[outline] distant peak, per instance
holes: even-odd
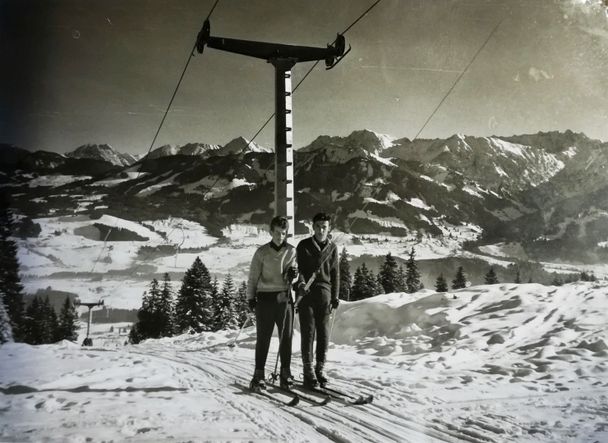
[[[346,139],[352,141],[361,143],[367,146],[371,146],[379,150],[383,150],[388,148],[394,145],[396,139],[390,135],[382,134],[376,132],[368,129],[354,130]]]
[[[262,146],[241,136],[239,136],[223,146],[222,151],[225,153],[239,153],[245,150],[252,152],[271,152],[269,149]]]

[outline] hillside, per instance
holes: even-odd
[[[607,313],[608,286],[604,283],[582,283],[550,288],[534,284],[478,286],[450,293],[389,294],[358,302],[340,304],[329,351],[328,374],[334,387],[348,392],[375,395],[372,405],[353,406],[336,399],[321,408],[304,402],[293,408],[245,392],[253,367],[255,332],[250,327],[240,335],[233,349],[225,345],[236,337],[236,331],[187,335],[123,347],[124,332],[97,329],[94,339],[95,347],[85,350],[69,342],[37,346],[11,344],[0,346],[0,407],[3,411],[0,440],[80,441],[89,438],[119,441],[214,440],[324,441],[425,442],[598,442],[607,440],[606,410],[608,318]],[[292,369],[300,378],[299,337],[296,331]],[[272,358],[279,343],[273,338],[267,372],[272,371]],[[270,391],[286,402],[290,397]]]

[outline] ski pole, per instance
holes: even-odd
[[[275,362],[274,371],[271,375],[270,378],[273,383],[277,381],[278,375],[277,371],[279,356],[280,356],[281,348],[283,341],[286,323],[286,318],[290,303],[289,299],[291,298],[289,294],[289,289],[287,295],[286,305],[283,317],[283,321],[282,326],[279,337],[279,345]],[[292,316],[292,334],[293,332],[293,314]]]
[[[330,328],[329,341],[330,343],[332,337],[334,326],[337,315],[337,312],[339,308],[339,303],[338,305],[334,311],[333,314],[332,323]]]
[[[232,348],[234,347],[236,342],[242,331],[245,327],[251,320],[252,319],[251,315],[252,314],[248,315],[245,321],[239,330],[237,334],[233,340],[232,341],[232,342],[227,345],[228,347]]]

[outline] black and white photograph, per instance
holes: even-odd
[[[103,0],[0,0],[0,442],[331,442],[599,443],[608,441],[608,0]]]

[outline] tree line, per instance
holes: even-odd
[[[212,279],[207,268],[198,257],[185,275],[178,293],[174,294],[168,274],[164,274],[163,282],[153,279],[142,300],[142,306],[138,312],[138,321],[132,329],[130,339],[134,344],[146,338],[155,338],[189,332],[193,333],[237,328],[243,325],[247,317],[246,286],[244,281],[237,289],[229,274],[220,286],[216,278]],[[15,231],[6,197],[0,194],[0,344],[10,341],[38,344],[51,343],[65,339],[75,341],[77,337],[77,317],[76,310],[70,299],[66,299],[59,313],[55,311],[47,298],[36,296],[27,307],[23,298],[23,287],[20,280],[16,245],[10,234]],[[351,275],[347,252],[345,247],[340,255],[340,296],[346,300],[359,300],[383,293],[400,292],[415,293],[423,288],[415,258],[415,249],[411,249],[405,268],[388,252],[377,275],[363,263]],[[596,278],[592,272],[584,272],[580,274],[556,275],[552,284],[558,285],[579,280],[595,282]],[[451,285],[454,290],[464,288],[469,284],[462,265],[457,270]],[[440,274],[435,281],[435,291],[448,292],[448,284],[444,275]],[[485,276],[485,284],[499,284],[498,278],[492,266]],[[517,268],[515,283],[521,283],[520,274]]]
[[[8,206],[6,196],[0,194],[0,344],[10,341],[24,342],[30,344],[43,344],[52,343],[62,340],[76,340],[78,325],[77,312],[69,297],[67,297],[58,316],[48,297],[44,298],[36,296],[26,308],[23,297],[23,288],[19,274],[19,263],[17,257],[17,247],[11,236],[13,229],[13,218]]]
[[[390,252],[386,255],[377,275],[363,263],[357,267],[353,276],[351,273],[347,250],[343,247],[340,257],[340,297],[345,300],[352,301],[365,299],[376,295],[397,292],[414,293],[424,288],[415,258],[416,254],[415,249],[411,248],[408,259],[405,264],[405,270],[402,265],[398,265],[396,260]],[[467,278],[463,267],[459,266],[451,282],[451,290],[466,288],[470,283]],[[445,292],[449,290],[448,282],[442,272],[435,280],[435,290],[439,292]],[[500,284],[499,280],[493,266],[490,266],[484,277],[484,284]],[[590,273],[583,272],[579,278],[584,281],[594,281],[595,277]],[[520,272],[517,268],[514,283],[521,283]],[[553,284],[564,284],[556,279]]]
[[[225,277],[221,286],[216,277],[212,280],[208,269],[198,256],[182,278],[181,286],[176,295],[174,293],[169,275],[165,273],[162,282],[153,278],[147,291],[143,294],[141,307],[138,312],[138,320],[131,330],[129,338],[131,343],[137,343],[149,338],[169,337],[178,334],[237,329],[243,325],[248,315],[248,307],[246,299],[247,286],[244,281],[237,289],[230,274]]]

